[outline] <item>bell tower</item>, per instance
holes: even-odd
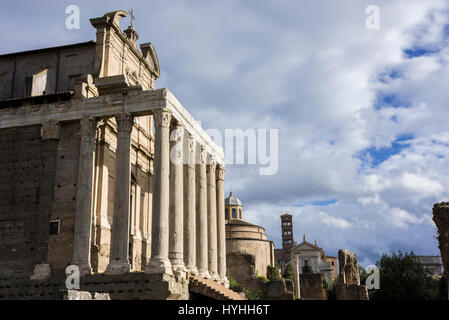
[[[285,213],[287,214],[281,215],[282,240],[282,244],[284,255],[289,253],[291,248],[294,244],[293,232],[292,215]]]

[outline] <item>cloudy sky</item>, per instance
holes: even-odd
[[[158,53],[162,74],[156,85],[169,88],[204,128],[279,129],[279,169],[276,175],[260,176],[259,165],[227,165],[226,191],[232,190],[243,202],[245,220],[264,226],[269,237],[280,247],[280,215],[286,212],[293,214],[295,240],[300,242],[305,232],[311,242],[316,238],[328,255],[336,255],[340,247],[355,251],[363,265],[374,263],[383,252],[413,250],[418,254],[439,255],[435,226],[432,221],[432,205],[449,197],[449,2],[440,0],[324,1],[272,0],[108,1],[16,1],[1,9],[0,27],[3,31],[0,52],[4,53],[95,40],[95,32],[88,19],[116,9],[134,9],[136,19],[135,26],[142,42],[152,42]],[[72,3],[80,7],[81,29],[67,31],[65,8]],[[366,7],[375,4],[380,8],[380,29],[366,29]],[[122,27],[126,27],[130,20],[123,20]]]

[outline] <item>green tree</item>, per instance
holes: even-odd
[[[292,280],[293,281],[294,281],[294,277],[293,270],[291,264],[288,264],[285,268],[282,276],[283,278]]]
[[[413,252],[403,254],[400,250],[398,253],[394,253],[390,256],[384,253],[380,260],[376,264],[380,271],[380,289],[370,291],[370,299],[375,300],[427,300],[436,298],[435,281],[428,272],[426,272],[422,264],[417,259]]]
[[[358,265],[359,270],[360,282],[361,285],[365,285],[366,281],[366,280],[370,274],[366,271],[364,267],[360,265]]]

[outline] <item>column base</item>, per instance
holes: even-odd
[[[74,265],[78,266],[80,274],[80,276],[88,275],[92,274],[92,269],[90,264],[89,263],[73,262],[72,261],[72,265]]]
[[[230,286],[229,279],[228,281],[227,277],[224,277],[223,279],[222,277],[220,281],[221,283],[224,287],[229,288]]]
[[[212,273],[210,277],[213,281],[220,282],[220,278],[218,274],[216,273]]]
[[[105,274],[114,275],[128,273],[131,271],[131,266],[129,263],[129,261],[125,260],[127,261],[111,261],[107,267],[105,273]]]
[[[211,278],[211,276],[207,270],[205,271],[199,270],[199,275],[204,278],[209,279]]]
[[[184,264],[174,264],[172,261],[172,269],[173,273],[177,278],[186,279],[187,277],[187,270]]]
[[[30,277],[30,280],[43,280],[49,277],[50,277],[51,273],[50,265],[48,264],[36,264],[34,268],[33,273]]]
[[[173,275],[173,273],[171,263],[169,259],[151,258],[145,270],[145,273],[154,274],[164,274]]]
[[[199,273],[197,268],[195,267],[197,266],[186,266],[186,268],[187,272],[191,274],[196,275]]]

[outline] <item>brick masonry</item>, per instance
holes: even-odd
[[[54,170],[55,152],[57,141],[42,141],[40,135],[40,126],[25,127],[5,129],[0,130],[0,145],[1,149],[0,158],[0,214],[0,274],[4,276],[18,276],[31,274],[36,263],[46,259],[48,248],[47,242],[49,206],[53,197]]]

